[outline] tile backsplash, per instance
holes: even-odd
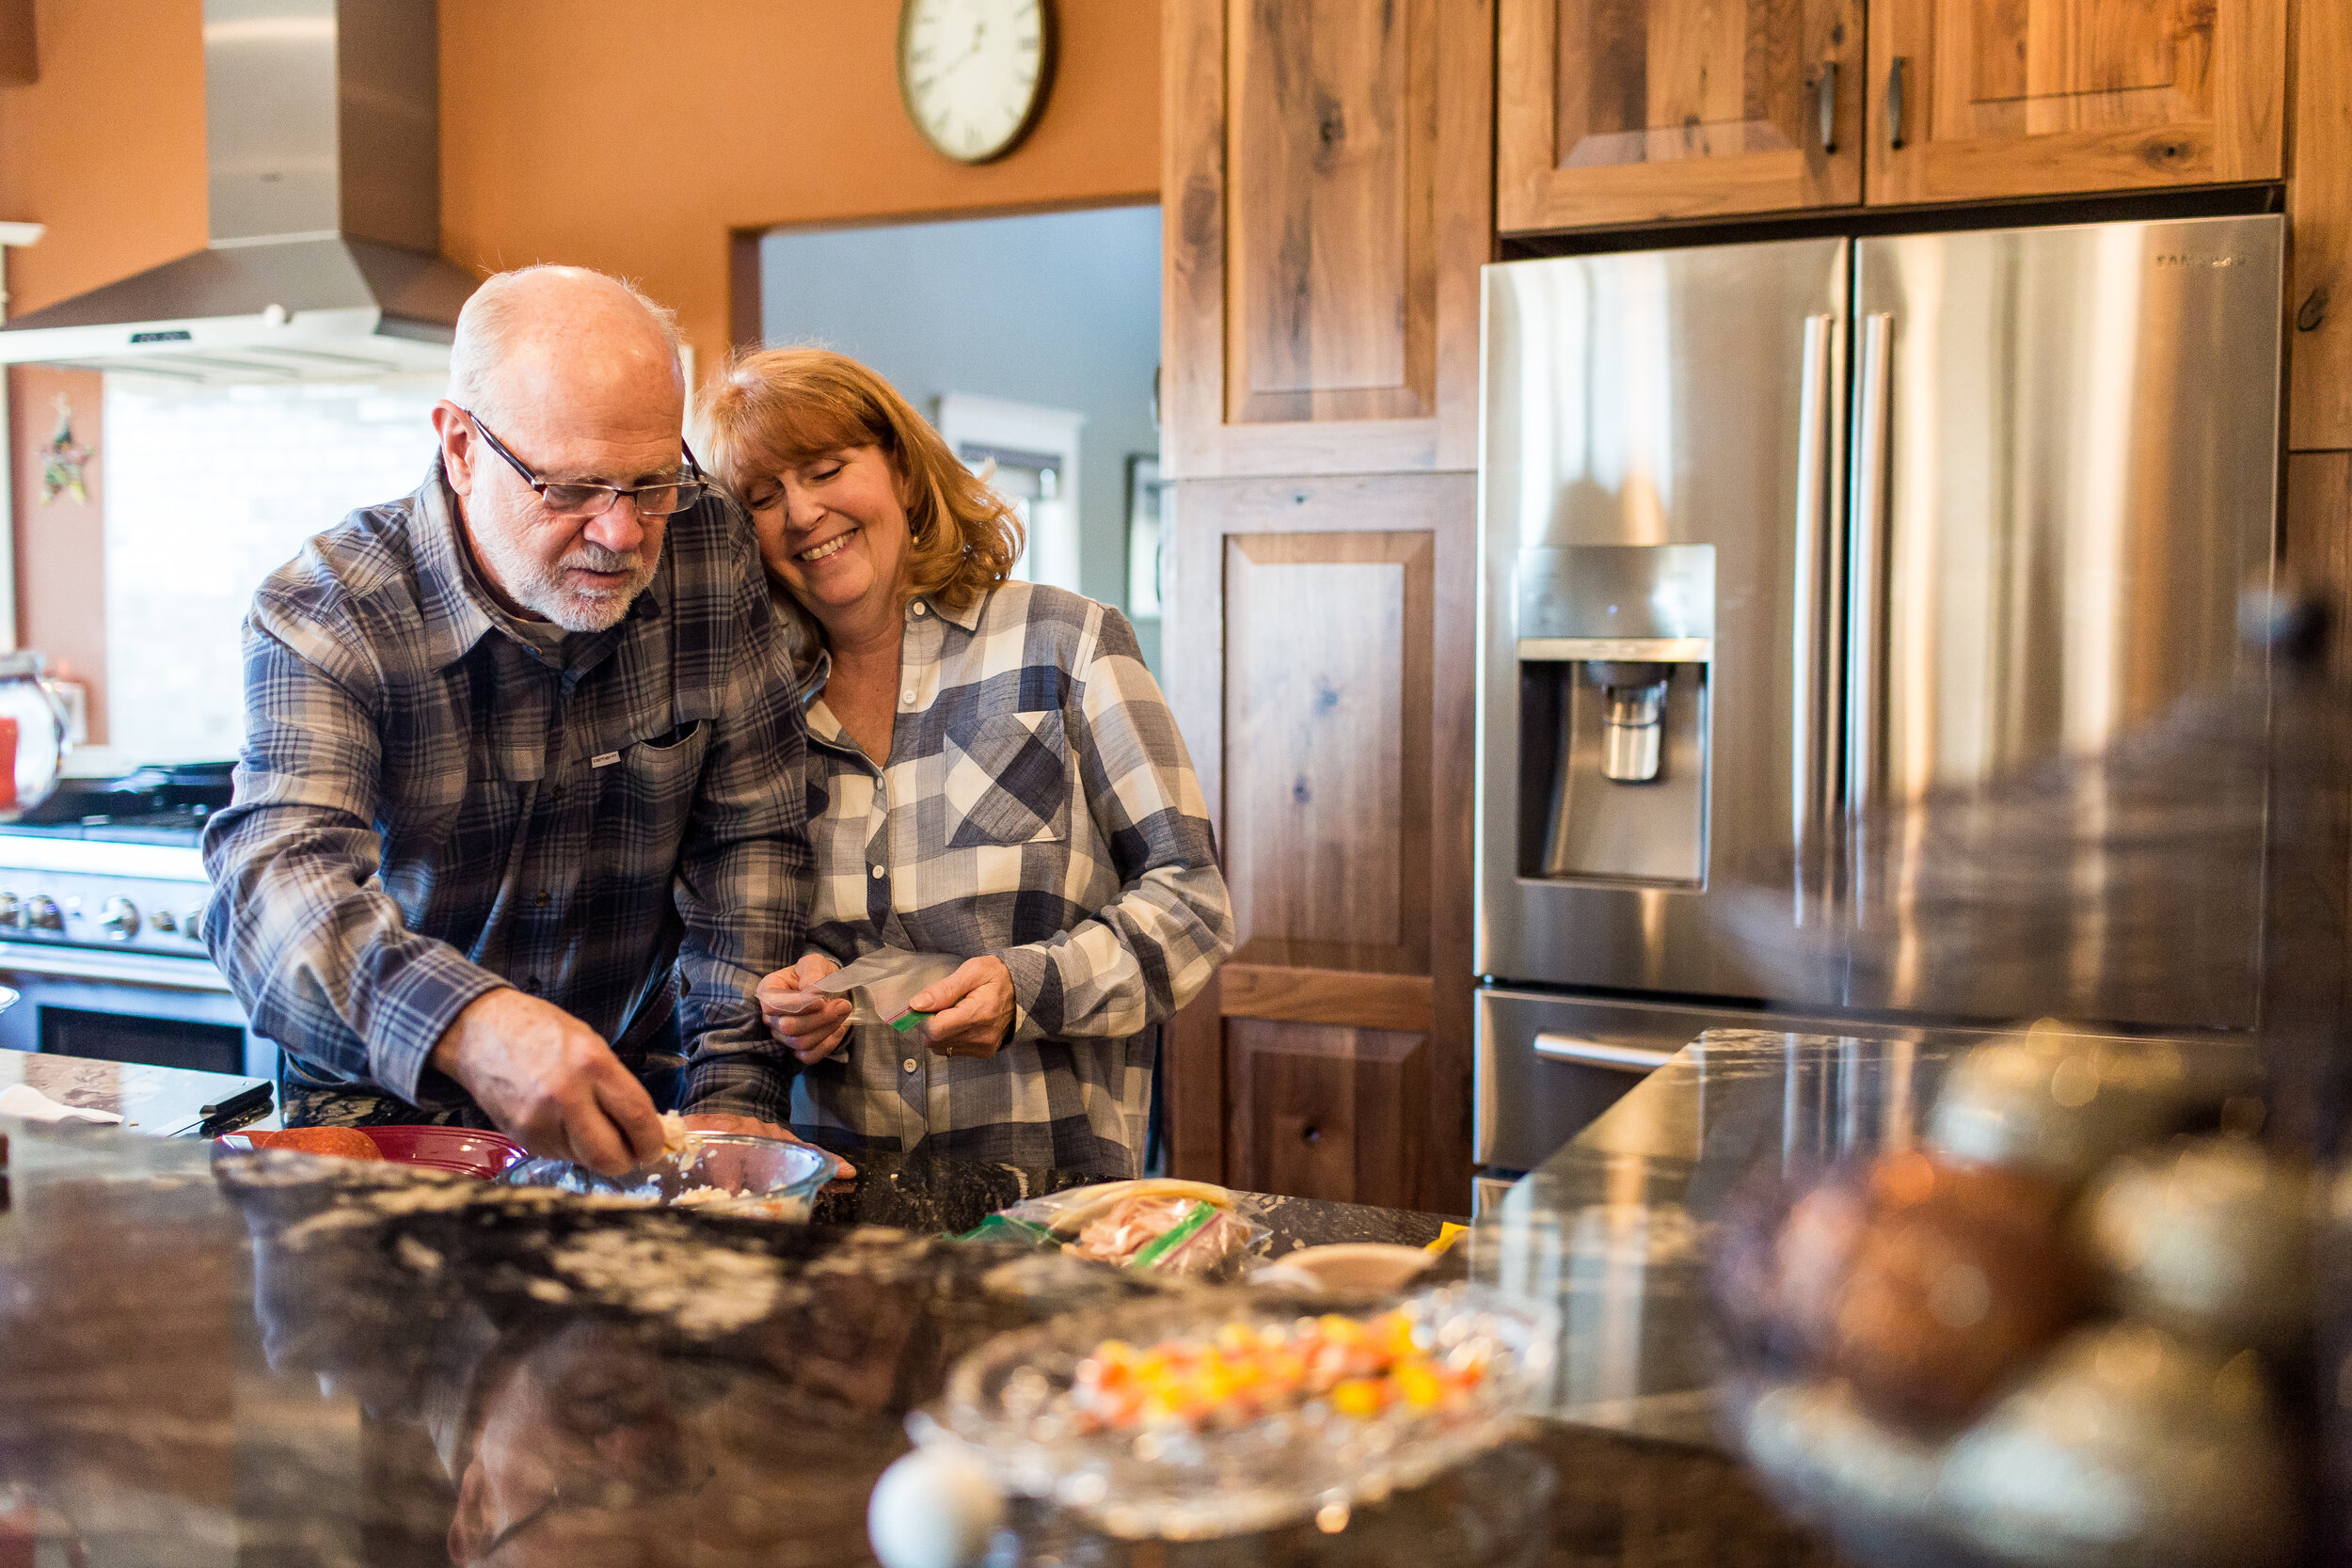
[[[110,751],[128,761],[218,759],[234,756],[242,737],[240,627],[253,593],[265,578],[352,509],[406,495],[421,482],[435,450],[428,412],[443,391],[444,378],[427,375],[347,383],[176,388],[141,378],[108,376],[104,398],[104,551]]]

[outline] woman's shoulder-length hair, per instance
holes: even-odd
[[[735,353],[702,397],[697,430],[710,474],[740,499],[758,483],[823,452],[869,445],[880,447],[900,480],[912,542],[906,566],[908,594],[931,597],[949,609],[963,610],[1009,575],[1025,543],[1022,525],[1009,505],[959,461],[937,432],[884,378],[854,358],[818,346],[789,346]]]

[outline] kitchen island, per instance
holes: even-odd
[[[0,1241],[0,1474],[19,1489],[3,1530],[82,1539],[93,1562],[855,1562],[867,1560],[863,1512],[875,1477],[906,1446],[905,1415],[939,1395],[949,1366],[997,1332],[1149,1294],[1153,1285],[1056,1255],[933,1239],[1061,1176],[866,1151],[857,1184],[828,1195],[809,1227],[678,1212],[605,1209],[384,1165],[346,1165],[281,1153],[216,1158],[205,1142],[18,1124]],[[1564,1420],[1451,1478],[1372,1509],[1327,1539],[1309,1526],[1240,1544],[1247,1560],[1491,1560],[1500,1542],[1465,1533],[1507,1497],[1535,1511],[1531,1560],[1640,1563],[1716,1559],[1788,1564],[1823,1560],[1811,1539],[1778,1518],[1721,1452],[1675,1433]],[[1437,1233],[1437,1217],[1296,1202],[1273,1207],[1279,1247],[1340,1239],[1415,1241]],[[1057,1513],[1016,1508],[1011,1560],[1135,1560],[1152,1555],[1089,1535]],[[1486,1225],[1479,1267],[1504,1267],[1512,1230]],[[1169,1550],[1158,1559],[1227,1560],[1204,1545]]]

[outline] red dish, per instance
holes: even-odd
[[[382,1160],[419,1165],[490,1180],[527,1156],[524,1148],[498,1132],[438,1125],[365,1126],[355,1130],[373,1143]],[[230,1133],[215,1140],[223,1146],[248,1149],[259,1147],[249,1133]],[[265,1144],[272,1135],[264,1132],[261,1137]]]
[[[374,1142],[385,1160],[425,1166],[490,1180],[527,1156],[521,1145],[500,1133],[457,1127],[432,1125],[361,1126],[358,1130]]]

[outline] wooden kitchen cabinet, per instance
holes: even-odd
[[[1493,12],[1490,0],[1168,0],[1163,10],[1165,274],[1162,464],[1168,478],[1465,469],[1475,465],[1478,278],[1491,244]]]
[[[1858,204],[1862,198],[1864,72],[1863,0],[1500,0],[1497,106],[1498,227],[1506,232]]]
[[[1463,1212],[1468,1203],[1470,971],[1470,842],[1475,477],[1466,474],[1183,482],[1172,487],[1168,535],[1174,541],[1163,635],[1168,692],[1216,822],[1237,927],[1237,947],[1209,991],[1174,1021],[1165,1070],[1172,1168],[1180,1174],[1301,1196]]]
[[[2277,179],[2282,175],[2287,66],[2285,0],[1869,0],[1867,23],[1870,71],[1867,198],[1872,205],[2025,197]]]

